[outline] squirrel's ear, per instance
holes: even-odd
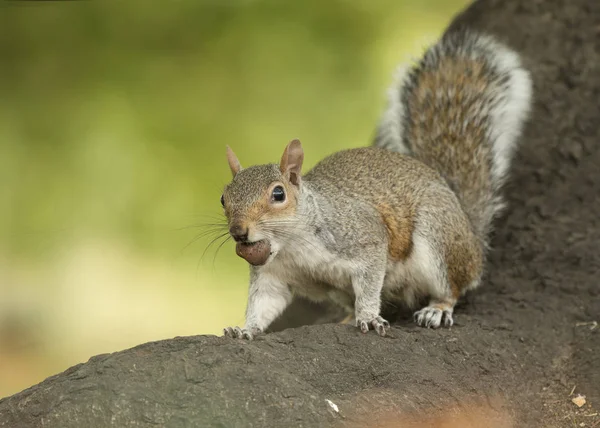
[[[227,148],[227,159],[233,176],[235,176],[242,168],[240,163],[238,159],[232,150],[228,145]]]
[[[291,183],[297,186],[300,182],[301,170],[304,157],[303,149],[299,140],[293,139],[286,147],[280,163],[280,171],[287,176]]]

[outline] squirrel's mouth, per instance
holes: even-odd
[[[260,266],[265,264],[272,253],[271,250],[271,246],[268,240],[264,239],[254,242],[248,242],[244,241],[236,243],[236,254],[244,259],[253,266]]]

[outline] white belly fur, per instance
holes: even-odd
[[[431,246],[426,239],[415,234],[413,238],[413,247],[409,257],[403,261],[389,260],[385,276],[383,295],[384,300],[400,300],[409,307],[414,307],[420,298],[430,295],[434,297],[443,295],[447,283],[446,270],[443,265],[443,259],[440,254],[433,251]]]
[[[351,274],[355,265],[350,261],[342,260],[316,241],[306,248],[296,248],[292,251],[282,251],[272,261],[262,268],[289,285],[293,293],[315,301],[332,300],[339,304],[343,301],[353,301],[355,295],[352,289]],[[415,234],[413,238],[413,246],[410,256],[404,261],[388,260],[382,295],[384,300],[400,301],[410,307],[414,306],[421,297],[428,295],[441,295],[447,282],[446,277],[441,275],[443,261],[440,255],[433,252],[427,240]]]

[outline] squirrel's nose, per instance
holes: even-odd
[[[248,228],[242,226],[238,224],[235,224],[231,226],[229,230],[231,235],[234,239],[235,241],[242,242],[247,240],[248,238]]]

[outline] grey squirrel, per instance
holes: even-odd
[[[417,325],[434,328],[453,325],[453,309],[460,295],[480,285],[492,220],[504,207],[500,192],[531,104],[532,81],[516,53],[491,37],[466,30],[448,32],[426,52],[418,63],[401,69],[389,93],[388,105],[376,133],[373,146],[346,150],[328,156],[307,173],[302,175],[303,149],[298,139],[288,144],[279,163],[243,168],[229,146],[226,155],[234,179],[225,187],[221,200],[231,235],[236,241],[236,253],[250,263],[250,283],[245,326],[223,329],[226,336],[250,339],[262,332],[282,313],[295,294],[315,301],[332,300],[346,309],[364,334],[371,329],[384,336],[390,324],[380,316],[381,300],[400,301],[412,307],[425,297],[430,303],[414,313]]]

